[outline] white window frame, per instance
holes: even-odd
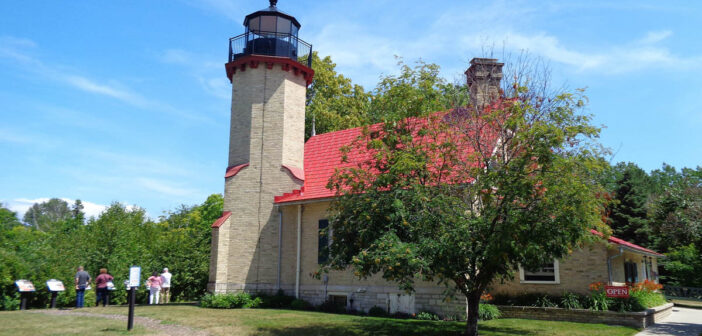
[[[560,262],[556,259],[555,258],[553,262],[554,266],[554,281],[541,281],[529,280],[525,280],[524,268],[520,265],[519,267],[519,271],[520,283],[531,284],[560,284],[559,263]]]

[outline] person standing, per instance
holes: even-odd
[[[88,287],[91,280],[90,276],[84,269],[82,265],[77,268],[77,272],[75,276],[76,300],[76,307],[80,308],[84,307],[84,297],[86,288]]]
[[[97,307],[102,300],[103,308],[109,303],[109,299],[108,282],[113,281],[113,277],[107,273],[107,268],[100,268],[100,274],[96,277],[95,281],[96,285],[96,305]]]
[[[165,303],[169,303],[170,301],[170,294],[171,280],[172,274],[170,273],[169,272],[168,268],[164,268],[162,275],[161,273],[162,283],[161,288],[162,298],[162,302]]]
[[[162,283],[162,279],[158,272],[154,271],[147,281],[148,286],[150,291],[149,298],[149,304],[159,304],[159,295],[161,288]]]

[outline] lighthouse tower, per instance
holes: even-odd
[[[301,187],[304,181],[304,130],[306,89],[315,74],[311,68],[312,46],[298,38],[299,22],[293,17],[279,10],[276,5],[277,1],[271,0],[269,7],[245,16],[245,32],[229,40],[229,59],[225,66],[227,76],[232,84],[231,120],[228,165],[225,175],[223,216],[212,225],[212,246],[208,290],[218,293],[242,291],[257,292],[275,291],[279,286],[280,238],[281,214],[274,205],[274,197]]]

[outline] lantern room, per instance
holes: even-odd
[[[270,6],[266,8],[247,15],[244,21],[245,33],[230,39],[230,53],[229,58],[230,62],[247,55],[253,55],[272,56],[289,58],[309,67],[311,66],[311,58],[312,46],[298,38],[300,23],[292,16],[279,10],[277,6],[277,0],[270,0]]]

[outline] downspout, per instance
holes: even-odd
[[[278,254],[277,275],[276,284],[277,290],[281,290],[281,274],[282,252],[282,227],[283,215],[282,210],[279,205],[278,207],[279,221],[278,230],[278,234],[279,238],[278,243]]]
[[[301,245],[301,226],[302,208],[302,204],[298,205],[297,218],[297,244],[296,259],[295,292],[295,297],[299,299],[300,281],[301,261],[300,263]]]
[[[611,286],[613,282],[612,277],[612,260],[623,255],[623,248],[621,247],[619,247],[619,254],[608,257],[607,263],[608,269],[609,286],[610,284]]]

